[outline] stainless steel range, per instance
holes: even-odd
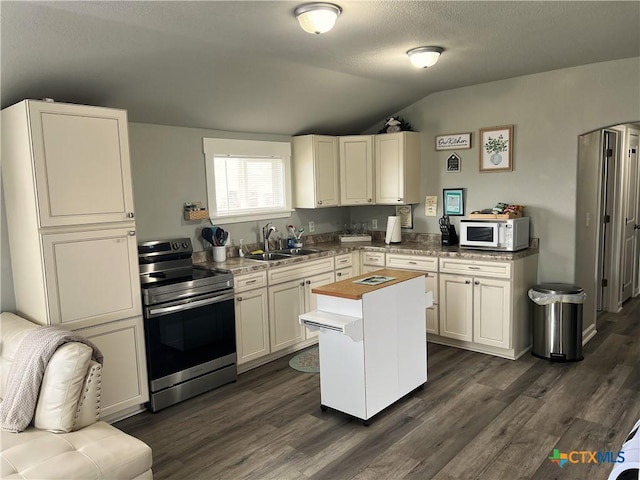
[[[150,395],[149,409],[154,412],[227,383],[235,381],[237,377],[233,277],[231,273],[211,271],[193,265],[191,257],[193,250],[190,238],[171,239],[138,243],[138,250]]]

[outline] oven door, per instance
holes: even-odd
[[[500,247],[499,226],[496,222],[483,222],[461,221],[461,232],[460,245],[464,247],[484,248],[495,249]]]
[[[148,371],[152,391],[157,391],[209,372],[235,363],[236,352],[234,298],[233,290],[227,292],[200,296],[191,301],[176,301],[145,308],[145,316],[144,320]]]

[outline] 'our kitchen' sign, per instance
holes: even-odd
[[[465,149],[471,149],[471,133],[459,133],[457,134],[452,134],[436,136],[435,141],[435,149],[438,150]]]

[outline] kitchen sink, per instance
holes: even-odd
[[[284,259],[291,258],[291,255],[278,252],[266,252],[259,254],[249,254],[245,255],[245,258],[256,260],[261,260],[265,261],[274,260],[280,260]]]
[[[297,248],[294,248],[290,249],[278,250],[277,253],[285,254],[291,256],[303,255],[307,255],[320,252],[322,250],[313,249]]]
[[[257,254],[249,254],[245,255],[245,258],[256,260],[261,260],[265,261],[274,260],[280,260],[303,255],[307,255],[320,252],[322,250],[299,248],[293,248],[291,249],[287,249],[279,250]]]

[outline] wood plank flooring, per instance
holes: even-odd
[[[289,356],[240,375],[238,381],[154,414],[146,412],[117,423],[117,427],[145,441],[153,450],[155,479],[355,479],[359,480],[402,479],[466,480],[567,479],[607,480],[612,464],[569,464],[561,469],[547,459],[554,450],[618,451],[626,435],[640,415],[640,298],[627,302],[621,314],[603,314],[598,320],[598,335],[584,347],[585,361],[572,363],[553,363],[528,355],[513,361],[428,343],[428,384],[374,417],[369,428],[337,411],[320,412],[319,375],[298,372],[288,367]]]

